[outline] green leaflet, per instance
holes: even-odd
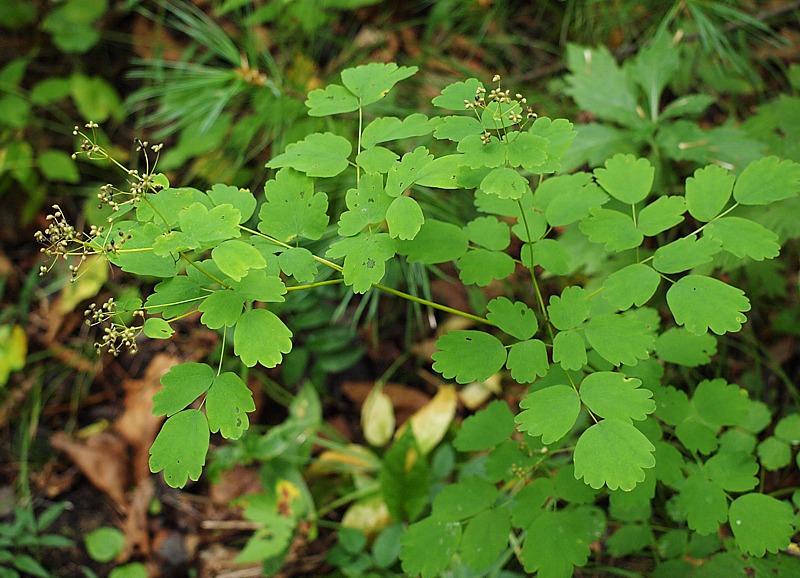
[[[375,173],[362,175],[357,189],[348,189],[346,197],[347,210],[340,216],[338,233],[342,236],[349,237],[357,234],[368,225],[382,222],[386,217],[387,211],[392,203],[391,197],[385,193],[382,175]]]
[[[364,128],[361,139],[361,145],[366,149],[385,142],[429,134],[438,126],[440,120],[436,118],[430,119],[421,113],[414,113],[402,120],[395,117],[378,117]]]
[[[284,354],[290,353],[292,346],[291,338],[293,334],[274,313],[264,309],[253,309],[243,314],[237,323],[234,335],[234,351],[244,364],[251,367],[258,363],[267,368],[274,367],[280,363]]]
[[[291,169],[281,169],[274,178],[265,184],[266,201],[260,208],[258,229],[263,233],[274,237],[281,241],[289,241],[297,237],[315,240],[320,238],[324,232],[329,220],[327,213],[328,205],[327,195],[323,193],[315,193],[313,180]]]
[[[349,237],[331,245],[327,253],[327,257],[336,258],[344,257],[344,265],[343,269],[345,284],[352,287],[355,293],[364,293],[370,289],[372,285],[381,281],[385,273],[385,263],[395,255],[395,241],[386,233],[369,234],[365,232],[353,237]]]
[[[267,168],[274,168],[289,167],[305,174],[310,177],[333,177],[344,171],[348,166],[348,158],[353,149],[350,142],[345,138],[329,133],[316,133],[310,135],[301,141],[288,145],[285,152],[275,157],[267,164]]]
[[[742,291],[714,278],[696,275],[689,275],[682,278],[667,291],[667,302],[677,324],[685,326],[688,331],[695,334],[703,334],[709,329],[719,335],[732,331],[738,331],[746,320],[744,313],[750,310],[750,302]],[[715,307],[708,307],[708,303],[714,303]]]
[[[638,229],[630,216],[620,212],[595,207],[589,210],[590,215],[580,222],[580,229],[593,243],[602,243],[607,251],[619,252],[637,247],[641,244],[644,238],[642,232]]]
[[[505,401],[495,400],[486,407],[464,420],[456,435],[453,444],[456,449],[463,452],[489,449],[511,436],[514,430],[514,416]]]
[[[722,246],[720,242],[708,236],[704,236],[699,239],[694,235],[689,236],[659,247],[654,254],[653,267],[660,272],[669,274],[685,271],[712,261],[713,256],[721,250]]]
[[[525,304],[518,301],[512,302],[505,297],[499,297],[490,301],[487,305],[487,319],[493,323],[505,332],[520,340],[530,339],[536,332],[538,328],[538,322],[535,313]]]
[[[252,393],[242,380],[235,374],[230,372],[225,372],[215,378],[206,397],[206,412],[211,433],[220,432],[225,439],[239,439],[244,431],[250,426],[247,413],[256,410],[252,397]]]
[[[566,435],[574,425],[581,407],[579,395],[572,387],[565,385],[556,385],[530,393],[520,404],[523,411],[519,413],[515,419],[519,430],[527,432],[530,436],[542,436],[542,444],[550,444],[557,441]]]
[[[498,339],[485,332],[470,330],[455,330],[442,335],[436,342],[437,351],[433,353],[432,357],[434,361],[433,369],[448,379],[453,379],[462,384],[474,381],[482,381],[487,379],[502,368],[507,358],[506,350]]]
[[[580,393],[581,401],[594,413],[604,418],[613,418],[625,421],[638,420],[644,420],[656,407],[650,391],[639,387],[642,382],[637,379],[628,378],[619,373],[599,371],[588,375],[582,382],[580,386]]]
[[[197,481],[200,477],[207,453],[210,436],[207,419],[202,412],[195,410],[185,410],[171,416],[163,425],[150,450],[149,466],[152,473],[157,473],[163,470],[165,480],[169,486],[176,488],[185,486],[188,479]]]
[[[426,219],[412,240],[400,240],[397,244],[397,252],[406,256],[409,262],[421,262],[427,264],[433,264],[456,260],[463,256],[468,250],[468,240],[466,234],[462,228],[452,224],[432,219]]]
[[[598,184],[609,194],[624,203],[634,204],[646,199],[652,187],[655,171],[647,159],[641,158],[637,159],[632,155],[618,154],[606,161],[604,168],[598,168],[593,171]]]
[[[763,494],[751,493],[739,497],[732,502],[728,514],[734,536],[741,551],[756,556],[763,556],[767,551],[774,553],[787,547],[794,532],[793,515],[792,509],[787,503]]]
[[[598,489],[605,485],[611,490],[617,489],[632,490],[636,485],[644,480],[645,475],[644,470],[655,466],[655,460],[652,454],[656,448],[652,444],[641,432],[628,422],[616,419],[606,419],[589,427],[579,438],[574,451],[575,477],[584,479],[591,487]]]

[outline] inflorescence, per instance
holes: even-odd
[[[500,84],[501,76],[497,73],[491,80],[498,85],[487,93],[486,89],[482,86],[477,87],[473,100],[465,99],[464,104],[466,110],[476,110],[476,115],[478,109],[484,110],[500,116],[506,115],[513,125],[517,125],[520,130],[530,121],[534,120],[538,117],[533,111],[532,107],[527,105],[527,98],[518,92],[512,96],[511,91],[507,89],[504,90]],[[481,135],[482,144],[487,145],[491,142],[494,135],[488,130]],[[502,104],[511,105],[504,111]],[[525,115],[522,114],[522,106],[525,106]]]
[[[93,224],[87,232],[82,232],[69,223],[60,205],[52,205],[53,212],[46,217],[48,225],[45,229],[34,234],[36,240],[44,246],[39,250],[53,260],[49,265],[41,265],[39,269],[40,277],[49,272],[61,257],[64,261],[73,260],[68,266],[71,283],[78,278],[80,268],[90,255],[100,254],[107,256],[117,254],[132,236],[122,231]],[[106,206],[118,213],[125,205],[135,205],[143,200],[147,193],[157,191],[161,186],[156,179],[155,170],[163,144],[152,145],[136,138],[137,151],[144,157],[145,169],[141,175],[136,169],[127,169],[115,159],[97,142],[97,123],[89,122],[85,125],[86,132],[75,126],[72,134],[81,138],[80,149],[73,154],[73,158],[84,155],[91,160],[109,160],[128,175],[128,191],[123,191],[111,184],[101,186],[98,195],[100,209]],[[124,312],[117,311],[115,302],[112,298],[99,306],[93,303],[85,312],[86,323],[91,326],[107,324],[103,331],[103,338],[94,345],[99,353],[106,349],[116,357],[124,348],[133,353],[137,352],[136,337],[143,331],[143,325],[129,326],[121,320]],[[133,310],[133,318],[144,319],[144,310]],[[148,150],[156,156],[153,160],[148,156]],[[107,221],[113,223],[113,214]]]

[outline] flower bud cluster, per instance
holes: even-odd
[[[119,317],[119,313],[116,309],[116,303],[113,298],[109,299],[98,307],[96,303],[92,303],[84,312],[87,325],[92,326],[108,324],[104,329],[100,340],[93,345],[99,355],[105,349],[115,357],[122,351],[126,349],[133,355],[139,350],[135,338],[144,330],[142,325],[129,326],[114,319]],[[135,318],[144,319],[144,310],[137,310],[133,312]]]
[[[510,89],[503,89],[500,83],[501,78],[499,74],[495,74],[492,79],[498,85],[488,92],[483,86],[477,87],[473,100],[465,99],[464,104],[467,110],[487,109],[487,103],[497,103],[498,107],[503,104],[511,105],[508,110],[502,111],[513,124],[518,125],[520,130],[529,121],[538,118],[531,106],[527,106],[527,98],[518,92],[512,96]],[[492,134],[488,130],[481,135],[481,142],[487,146],[492,140]],[[521,106],[525,106],[523,115]]]

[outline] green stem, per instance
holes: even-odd
[[[377,289],[411,301],[487,325],[494,326],[492,322],[484,318],[415,296],[380,284],[372,284],[372,287]],[[265,239],[287,249],[293,247],[270,236],[244,226],[239,225],[240,229]],[[313,257],[316,261],[337,271],[343,274],[343,267],[325,259],[314,255]]]
[[[287,291],[292,291],[310,289],[323,286],[334,285],[343,283],[344,279],[332,279],[330,280],[320,281],[315,283],[299,285],[287,287],[286,288]]]
[[[179,252],[180,257],[200,272],[209,278],[227,289],[232,289],[232,287],[223,281],[207,271],[193,260],[186,256],[183,252]]]
[[[493,326],[496,325],[487,319],[456,309],[440,304],[379,284],[371,284],[374,288],[411,301],[436,309],[487,325]]]

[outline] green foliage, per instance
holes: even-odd
[[[738,286],[745,276],[718,273],[777,257],[786,240],[752,211],[794,200],[800,191],[800,164],[770,156],[730,170],[716,166],[697,169],[683,186],[667,187],[655,162],[608,146],[593,171],[556,175],[575,133],[567,120],[538,118],[523,97],[472,79],[446,87],[433,101],[443,116],[380,117],[372,106],[416,69],[375,63],[342,72],[342,84],[312,91],[306,100],[312,116],[347,115],[355,140],[332,132],[305,134],[266,164],[277,171],[267,182],[263,201],[235,187],[213,187],[207,192],[155,184],[158,175],[140,175],[139,195],[118,203],[113,233],[126,241],[112,248],[101,231],[61,245],[57,230],[40,235],[50,256],[70,250],[102,253],[126,271],[163,278],[143,304],[136,303],[134,323],[112,325],[109,335],[127,346],[140,333],[167,338],[173,321],[200,310],[200,323],[220,332],[222,359],[218,367],[188,362],[165,373],[153,410],[167,418],[151,449],[150,468],[176,488],[201,477],[212,432],[243,441],[234,450],[263,463],[264,493],[250,498],[244,515],[260,525],[238,560],[281,564],[302,521],[317,523],[318,507],[300,468],[310,460],[315,441],[325,449],[314,466],[337,475],[349,492],[331,508],[349,504],[329,563],[358,572],[399,565],[407,575],[479,574],[513,568],[548,577],[567,577],[590,563],[590,543],[605,544],[613,556],[656,547],[659,559],[680,563],[688,548],[742,552],[758,558],[787,547],[797,526],[791,504],[757,490],[762,468],[772,471],[788,466],[800,435],[796,414],[785,417],[760,444],[757,436],[773,422],[771,412],[726,374],[691,370],[711,363],[719,341],[745,327],[752,302]],[[358,307],[375,307],[378,291],[463,319],[470,325],[441,329],[429,361],[442,378],[480,390],[497,381],[520,393],[519,412],[497,399],[456,426],[456,387],[448,383],[390,439],[391,430],[369,440],[388,448],[356,448],[317,435],[322,407],[313,386],[305,385],[291,403],[287,421],[261,436],[249,436],[247,413],[255,409],[242,367],[291,365],[302,328],[314,328],[306,349],[327,347],[322,325],[330,318],[325,309],[294,317],[286,303],[305,291],[329,289],[328,284],[361,296]],[[608,53],[571,50],[570,94],[600,115],[652,135],[676,128],[658,102],[680,62],[669,40],[660,37],[628,66],[620,69]],[[473,300],[474,311],[463,311],[403,291],[427,265],[430,271],[456,275]],[[473,198],[476,211],[459,224],[448,223],[425,201],[434,188]],[[388,527],[370,554],[359,525],[379,512]],[[376,398],[383,413],[392,410],[380,382],[364,410],[367,421]],[[734,537],[727,543],[707,544],[725,523]],[[635,111],[641,93],[649,101],[650,120]],[[651,524],[655,501],[664,499],[657,524]],[[430,147],[406,141],[432,134]],[[108,306],[101,317],[106,321],[121,313]]]
[[[61,535],[44,533],[56,520],[64,510],[66,503],[51,505],[36,518],[30,508],[15,508],[13,520],[0,523],[0,574],[14,578],[22,576],[35,576],[41,578],[49,578],[55,575],[46,568],[42,554],[43,548],[66,548],[73,545],[72,541]]]

